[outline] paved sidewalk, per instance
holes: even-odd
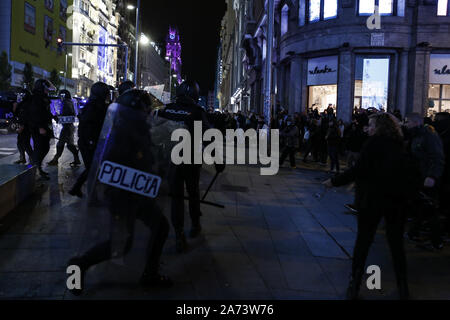
[[[174,278],[174,288],[144,291],[137,284],[143,268],[145,244],[148,237],[148,230],[138,221],[136,230],[135,247],[126,259],[127,267],[107,262],[92,268],[87,273],[85,293],[81,299],[342,299],[346,290],[356,232],[356,217],[347,213],[343,205],[352,201],[352,193],[344,188],[325,192],[320,183],[327,177],[326,173],[304,167],[296,169],[281,168],[277,176],[260,176],[257,166],[227,166],[226,171],[221,175],[207,199],[225,205],[225,210],[202,205],[204,234],[201,238],[189,241],[190,249],[186,254],[176,254],[174,233],[172,229],[163,254],[163,272]],[[40,183],[36,195],[0,223],[0,299],[75,299],[66,289],[65,265],[68,259],[76,253],[80,243],[84,222],[80,213],[82,202],[66,193],[82,169],[73,169],[68,165],[72,160],[70,153],[65,151],[60,168],[50,168],[51,182]],[[450,252],[448,248],[439,253],[428,253],[407,244],[411,297],[419,299],[450,299]],[[383,231],[381,226],[366,263],[379,265],[382,272],[382,290],[370,291],[363,286],[361,294],[365,299],[397,299],[397,294],[392,266]],[[200,189],[205,190],[214,175],[213,168],[204,167]],[[186,232],[190,227],[190,220],[186,214]],[[53,146],[48,159],[55,153]]]

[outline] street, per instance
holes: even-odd
[[[10,156],[18,152],[16,142],[17,144],[17,134],[0,134],[0,159]]]
[[[321,182],[328,176],[315,168],[281,169],[277,176],[259,176],[259,168],[252,166],[228,166],[220,176],[206,200],[226,205],[224,210],[202,205],[203,236],[196,240],[188,239],[189,249],[184,255],[175,252],[175,237],[172,229],[163,252],[162,272],[170,276],[176,284],[170,289],[142,290],[138,284],[144,263],[145,244],[149,236],[148,231],[141,223],[137,223],[134,246],[123,265],[107,262],[88,270],[85,283],[86,289],[84,295],[75,298],[66,289],[66,262],[81,249],[84,226],[82,201],[66,193],[82,169],[70,169],[71,154],[66,150],[58,168],[47,168],[52,179],[48,182],[40,182],[35,195],[10,214],[0,227],[0,299],[169,299],[344,299],[347,286],[356,231],[356,217],[346,212],[343,205],[352,201],[352,191],[342,188],[324,192]],[[449,247],[438,253],[428,253],[405,241],[407,253],[410,289],[412,299],[450,299]],[[380,226],[366,264],[379,266],[381,270],[381,290],[368,290],[364,279],[361,292],[362,299],[397,299],[396,283],[382,225]],[[214,174],[214,168],[203,167],[200,187],[203,194]],[[190,219],[186,216],[185,230],[189,231]],[[46,161],[55,153],[53,145]],[[168,217],[168,205],[165,210]]]

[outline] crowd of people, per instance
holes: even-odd
[[[438,113],[433,120],[416,113],[407,114],[404,119],[397,109],[392,114],[374,109],[355,109],[349,124],[336,117],[334,106],[330,105],[323,112],[313,109],[300,113],[291,114],[280,108],[273,117],[270,128],[280,130],[280,166],[289,157],[290,167],[295,169],[298,162],[296,155],[300,154],[302,162],[315,162],[322,166],[330,165],[329,172],[334,175],[324,183],[328,187],[355,183],[355,202],[347,206],[358,214],[358,232],[353,261],[352,275],[348,292],[349,299],[357,297],[366,257],[380,219],[385,218],[388,242],[391,249],[401,297],[407,298],[406,262],[403,241],[404,230],[407,219],[411,220],[409,229],[406,233],[408,239],[429,250],[441,250],[450,232],[450,157],[450,113]],[[52,120],[60,121],[60,117],[76,117],[69,91],[60,92],[63,107],[58,117],[51,114],[49,92],[55,89],[47,80],[37,80],[33,92],[24,91],[20,102],[15,105],[14,110],[19,123],[18,142],[20,158],[16,163],[26,163],[26,153],[42,178],[49,179],[49,174],[42,169],[42,163],[50,148],[50,141],[53,137]],[[66,144],[74,158],[73,166],[80,166],[79,150],[86,168],[69,192],[73,196],[83,197],[82,186],[86,182],[109,105],[113,100],[111,87],[100,82],[93,85],[90,98],[79,117],[78,146],[74,142],[75,127],[71,121],[64,122],[57,146],[57,152],[48,165],[57,165]],[[226,129],[253,129],[258,130],[268,128],[263,115],[252,112],[218,112],[210,109],[205,112],[197,103],[199,96],[198,84],[187,82],[180,85],[175,102],[160,109],[159,116],[175,123],[184,123],[189,130],[193,130],[193,121],[203,121],[204,128],[214,127],[225,133]],[[190,237],[196,237],[201,233],[199,187],[200,167],[193,165],[182,165],[177,168],[172,185],[172,223],[176,232],[176,247],[178,252],[186,251],[187,245],[184,229],[183,209],[184,183],[187,187],[192,226]],[[158,273],[158,262],[169,228],[166,220],[161,213],[156,220],[144,221],[156,235],[150,240],[149,247],[154,249],[149,256],[143,282],[149,285],[167,286],[171,284],[170,279]],[[142,91],[134,89],[134,83],[127,81],[118,88],[119,96],[116,101],[145,114],[159,102]],[[94,247],[83,256],[74,258],[72,262],[81,265],[84,272],[92,265],[111,258],[111,240]],[[345,172],[341,170],[342,159],[346,159]],[[217,172],[222,172],[225,168],[216,166]],[[146,210],[142,205],[135,210]],[[30,142],[31,137],[34,145],[32,149]],[[134,232],[130,229],[130,238]],[[138,129],[130,127],[130,131]]]

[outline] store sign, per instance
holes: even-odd
[[[308,60],[308,67],[307,84],[310,86],[316,85],[333,84],[337,84],[338,56],[328,56],[326,57],[314,58]]]
[[[430,67],[429,82],[435,84],[450,84],[450,54],[430,54]]]

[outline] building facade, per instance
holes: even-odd
[[[14,87],[22,87],[23,73],[25,63],[30,63],[33,67],[34,79],[44,78],[49,79],[51,71],[55,70],[60,74],[62,79],[67,85],[69,89],[74,89],[74,82],[70,80],[71,76],[71,59],[69,56],[66,70],[66,57],[65,53],[58,50],[57,38],[61,38],[67,41],[71,41],[72,37],[68,23],[70,17],[67,14],[67,10],[72,4],[72,0],[58,0],[34,1],[12,0],[5,0],[0,2],[0,51],[5,51],[8,55],[12,69],[12,78],[11,85]]]
[[[275,12],[272,71],[272,103],[293,112],[302,112],[310,108],[322,110],[331,104],[336,110],[338,118],[349,122],[354,108],[375,108],[390,111],[398,109],[404,114],[412,111],[424,114],[450,110],[450,1],[446,0],[275,0]],[[242,22],[236,23],[243,26],[241,45],[245,52],[240,61],[249,61],[243,70],[242,90],[250,95],[249,109],[262,113],[263,101],[262,80],[264,76],[267,21],[267,0],[243,1],[239,4],[245,4],[246,12]],[[237,15],[237,20],[241,19],[242,15]]]
[[[73,11],[73,42],[84,43],[118,44],[118,26],[120,19],[120,15],[116,9],[116,1],[110,0],[74,0]],[[72,49],[73,60],[72,69],[72,76],[76,83],[75,94],[86,97],[90,95],[90,88],[96,81],[101,81],[113,86],[117,86],[117,56],[118,48],[112,47],[74,46]]]
[[[143,87],[159,85],[163,84],[168,86],[169,73],[169,69],[168,64],[165,59],[162,58],[161,53],[161,48],[157,46],[154,42],[152,42],[145,45],[141,43],[139,50],[139,73],[140,77],[139,86],[143,88]]]

